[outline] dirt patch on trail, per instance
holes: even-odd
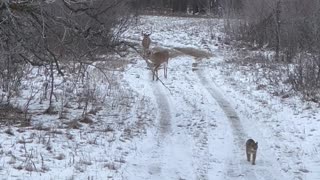
[[[187,55],[195,57],[196,60],[200,60],[204,58],[209,58],[213,55],[212,54],[206,51],[190,47],[180,48],[182,47],[175,47],[177,48],[173,48],[178,51],[179,51],[184,54]]]
[[[186,55],[194,57],[196,60],[200,60],[205,58],[209,58],[212,57],[212,54],[204,50],[202,50],[190,47],[183,47],[165,48],[157,46],[150,49],[153,51],[157,51],[168,50],[170,55],[170,58],[174,58],[180,56]]]
[[[180,56],[184,55],[184,53],[177,50],[173,48],[165,48],[158,46],[154,47],[150,50],[154,52],[159,51],[165,50],[169,51],[169,53],[170,59]]]

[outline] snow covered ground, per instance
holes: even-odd
[[[56,115],[47,116],[37,115],[31,123],[38,128],[9,127],[12,133],[8,133],[8,127],[2,128],[0,135],[0,178],[5,179],[105,179],[152,180],[176,179],[183,180],[197,179],[228,180],[276,180],[293,179],[313,180],[320,179],[320,133],[318,129],[320,122],[320,117],[317,104],[302,102],[298,96],[290,96],[286,98],[276,96],[268,91],[271,87],[263,81],[256,81],[258,73],[247,71],[246,67],[239,67],[238,63],[225,62],[231,57],[232,52],[222,43],[223,35],[221,31],[223,25],[221,20],[213,19],[145,16],[122,36],[126,40],[139,45],[141,40],[141,31],[152,31],[152,48],[164,48],[169,50],[171,57],[169,61],[168,78],[164,79],[162,68],[159,72],[160,81],[152,81],[151,73],[142,57],[134,51],[127,57],[128,64],[123,72],[117,72],[115,76],[120,79],[117,85],[111,90],[112,96],[106,99],[97,114],[92,116],[93,123],[80,123],[82,127],[72,128],[61,125],[63,120],[58,120]],[[259,142],[256,165],[252,165],[245,159],[245,142],[249,137]],[[77,109],[72,107],[67,110],[75,118],[79,113]],[[103,82],[97,73],[93,82]],[[105,88],[96,92],[103,98]],[[39,128],[39,122],[47,128]]]

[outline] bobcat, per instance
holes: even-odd
[[[247,161],[251,162],[250,161],[250,159],[252,160],[252,166],[253,165],[255,165],[256,156],[258,147],[258,142],[256,142],[252,139],[248,139],[246,143],[246,149]],[[252,157],[252,159],[251,158]]]

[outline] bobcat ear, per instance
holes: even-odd
[[[258,142],[255,143],[258,145]]]

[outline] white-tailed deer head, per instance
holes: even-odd
[[[150,37],[151,33],[147,34],[142,32],[143,39],[142,42],[143,50],[143,54],[144,58],[146,56],[148,51],[149,51],[149,46],[150,48],[151,41]]]
[[[160,50],[162,51],[150,52],[150,50],[147,54],[147,58],[151,61],[151,63],[153,66],[152,72],[153,74],[153,81],[156,75],[157,80],[159,79],[158,74],[158,70],[160,67],[162,63],[163,65],[164,73],[164,77],[167,78],[167,69],[169,57],[169,51],[165,50]]]

